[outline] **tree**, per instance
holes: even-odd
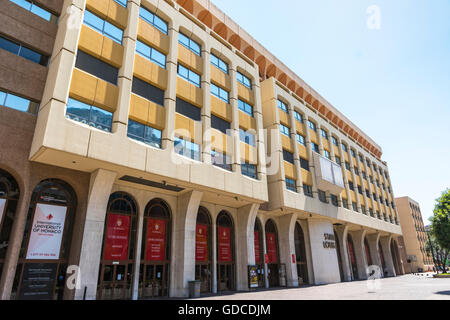
[[[444,192],[443,192],[440,198],[436,199],[436,203],[433,217],[430,219],[432,223],[432,240],[434,237],[437,247],[434,248],[436,252],[435,253],[443,268],[444,272],[446,272],[446,262],[450,249],[450,189],[448,189]]]

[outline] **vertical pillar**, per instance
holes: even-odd
[[[279,252],[280,259],[280,263],[285,264],[286,268],[287,286],[290,287],[299,287],[296,263],[292,262],[292,255],[295,255],[295,241],[294,237],[295,225],[297,218],[297,213],[285,215],[278,219],[279,223],[279,242],[280,254]]]
[[[91,174],[86,216],[81,249],[79,265],[79,270],[80,288],[76,289],[75,294],[75,300],[79,300],[83,299],[85,288],[86,290],[86,300],[96,300],[98,276],[103,240],[104,227],[108,202],[112,187],[116,177],[116,173],[102,169],[99,169]]]
[[[143,227],[144,221],[145,205],[140,205],[139,207],[140,211],[138,212],[137,221],[137,230],[135,250],[134,258],[135,256],[135,262],[133,268],[132,293],[132,300],[138,300],[139,294],[139,285],[140,269],[142,245],[143,230],[144,226]]]
[[[396,275],[394,264],[392,257],[391,249],[390,244],[392,240],[392,235],[387,235],[389,236],[381,236],[380,239],[380,245],[381,245],[384,257],[386,268],[387,269],[383,270],[383,274],[385,274],[385,271],[388,277],[395,277]]]
[[[230,73],[231,81],[230,105],[232,112],[232,120],[231,125],[233,144],[233,161],[232,168],[234,172],[240,172],[241,164],[240,144],[239,127],[239,120],[238,97],[237,76],[237,72],[235,64],[231,64],[229,69]]]
[[[174,243],[172,257],[172,267],[173,281],[171,285],[171,297],[188,297],[188,281],[195,281],[195,243],[196,221],[198,210],[203,193],[198,191],[190,191],[178,197],[177,213],[174,217],[174,231],[173,235]]]
[[[318,199],[318,190],[316,181],[316,177],[314,163],[313,157],[312,144],[309,126],[305,124],[305,128],[306,142],[306,148],[308,153],[309,159],[309,163],[310,171],[312,174],[313,185],[312,188],[313,197],[317,199]],[[305,121],[309,121],[308,117]]]
[[[211,268],[212,270],[211,274],[212,280],[212,293],[216,294],[217,292],[217,216],[213,216],[215,217],[212,217],[212,233],[211,237],[212,251],[212,264]]]
[[[249,291],[248,282],[248,265],[255,265],[254,234],[254,228],[256,216],[259,208],[259,204],[252,204],[239,208],[237,214],[237,228],[236,232],[237,248],[236,261],[237,291]]]
[[[201,85],[203,92],[203,104],[201,112],[202,126],[203,135],[202,136],[202,159],[205,164],[211,164],[211,105],[210,82],[210,75],[211,71],[210,62],[210,46],[207,40],[202,47],[203,67],[203,72]]]
[[[342,170],[344,183],[347,196],[347,203],[349,207],[347,209],[353,210],[352,209],[352,202],[351,191],[349,187],[347,172],[347,170],[345,166],[345,156],[341,140],[337,138],[337,139],[339,146],[341,162],[341,166]],[[344,239],[346,240],[346,236]]]
[[[348,230],[348,226],[344,225],[339,226],[335,227],[336,233],[339,239],[340,250],[342,262],[342,267],[345,281],[352,281],[352,272],[348,255],[347,238]]]
[[[256,121],[256,144],[258,156],[258,163],[257,168],[258,178],[261,179],[266,175],[266,156],[264,135],[264,131],[262,113],[261,91],[260,87],[259,82],[256,78],[252,82],[252,90],[254,95],[255,103],[253,110],[253,114]],[[255,67],[258,68],[258,66]]]
[[[289,105],[288,107],[289,113],[289,120],[291,128],[290,132],[291,136],[290,136],[292,143],[293,141],[293,146],[294,162],[296,174],[296,184],[297,192],[301,194],[303,193],[303,181],[301,173],[301,168],[300,159],[297,140],[296,121],[294,115],[294,110],[293,106]]]
[[[383,269],[381,260],[379,254],[379,250],[378,245],[380,237],[380,233],[378,232],[373,234],[367,235],[367,239],[369,246],[372,262],[375,266],[376,265],[380,267],[381,274],[383,274]]]
[[[361,280],[365,280],[368,278],[367,273],[367,269],[368,265],[365,252],[364,241],[366,230],[361,230],[357,231],[351,232],[354,245],[356,259],[359,279]]]

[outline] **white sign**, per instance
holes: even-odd
[[[26,259],[53,260],[59,259],[59,256],[62,239],[67,208],[63,206],[57,206],[42,204],[37,204],[32,226],[31,229],[31,234],[28,246]]]
[[[5,209],[6,199],[0,199],[0,224],[1,224],[3,216]]]

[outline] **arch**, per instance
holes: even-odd
[[[256,267],[257,265],[258,279],[258,287],[262,288],[265,287],[264,266],[264,257],[263,234],[263,230],[261,220],[256,216],[254,227],[254,241],[255,263]]]
[[[224,39],[228,39],[228,27],[223,23],[221,22],[219,23],[213,27],[214,32],[215,32]]]
[[[226,291],[235,290],[236,286],[235,279],[235,261],[234,238],[234,222],[229,212],[222,210],[218,215],[216,220],[217,262],[217,279],[218,291]]]
[[[241,41],[242,43],[240,36],[236,34],[234,34],[230,36],[229,41],[233,46],[239,50],[241,50]]]
[[[211,237],[212,231],[212,222],[210,212],[204,207],[200,206],[198,210],[196,221],[196,230],[195,253],[195,279],[201,282],[200,291],[204,293],[212,291],[212,252],[211,247],[212,241]]]
[[[205,24],[211,29],[212,27],[212,15],[209,11],[205,9],[205,10],[200,11],[197,16],[197,18]]]
[[[298,221],[296,221],[295,226],[294,232],[295,250],[297,269],[297,273],[298,277],[299,285],[309,283],[308,276],[307,260],[306,251],[306,246],[304,234],[303,229]]]
[[[280,261],[279,254],[279,249],[278,230],[274,220],[270,219],[265,222],[266,245],[266,249],[268,260],[267,264],[269,287],[277,287],[280,285],[279,276],[279,265]]]

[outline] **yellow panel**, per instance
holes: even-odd
[[[368,205],[370,209],[374,209],[373,208],[372,200],[371,199],[367,199]]]
[[[103,37],[103,44],[101,56],[103,61],[104,60],[119,69],[122,65],[124,50],[123,46],[120,45],[114,41],[106,37]]]
[[[255,103],[253,92],[253,91],[238,82],[238,96],[243,100],[252,105],[256,104]]]
[[[163,90],[167,89],[167,70],[161,68],[157,65],[151,62],[145,58],[139,55],[135,54],[134,71],[134,75],[138,78],[151,84]]]
[[[116,2],[111,0],[107,0],[110,2],[108,13],[108,18],[111,22],[115,22],[120,27],[124,30],[127,26],[128,16],[128,10]]]
[[[310,137],[311,141],[319,145],[317,133],[310,129]]]
[[[280,109],[278,109],[279,116],[280,120],[280,123],[288,127],[290,127],[290,123],[288,114],[283,111]]]
[[[191,98],[192,104],[193,104],[199,107],[202,107],[203,103],[203,91],[199,88],[194,85],[189,83],[190,87],[191,94]]]
[[[132,93],[131,95],[129,117],[131,120],[146,124],[148,117],[149,101],[143,98]]]
[[[306,135],[303,124],[296,120],[295,122],[296,124],[296,128],[297,132],[303,135],[303,136],[307,136]]]
[[[299,155],[303,158],[308,160],[309,158],[306,147],[298,143],[298,145]]]
[[[187,48],[180,44],[178,44],[178,61],[180,62],[187,67],[192,70],[199,74],[203,74],[203,63],[202,58],[197,55]]]
[[[330,145],[328,141],[329,140],[327,140],[324,138],[322,138],[322,142],[324,149],[326,149],[331,155],[330,149]]]
[[[354,191],[350,190],[351,196],[352,203],[353,202],[357,203],[356,202],[356,195]]]
[[[252,129],[256,130],[256,122],[255,118],[239,110],[239,126],[246,131]]]
[[[119,92],[118,87],[100,79],[98,79],[96,93],[94,101],[94,105],[98,106],[112,112],[116,111]]]
[[[97,78],[94,77],[85,72],[75,69],[73,70],[71,85],[70,90],[70,96],[77,100],[79,100],[90,105],[94,103],[96,87],[97,87]]]
[[[78,45],[81,50],[86,52],[97,58],[100,58],[102,52],[103,40],[104,37],[101,34],[83,24],[80,33],[79,43]]]
[[[313,183],[312,174],[310,172],[305,170],[306,169],[301,168],[301,170],[302,180],[303,184],[307,184],[311,186],[313,185]]]
[[[347,177],[349,182],[353,182],[353,179],[350,171],[346,169],[346,171]]]
[[[232,120],[232,113],[231,106],[216,97],[211,95],[211,113],[229,122],[233,121]]]
[[[248,163],[253,164],[257,164],[257,155],[256,148],[247,144],[243,142],[240,142],[240,153],[241,159],[243,159]]]
[[[368,189],[368,184],[366,180],[364,180],[363,183],[365,189]]]
[[[334,145],[333,144],[333,148],[336,156],[340,156],[340,152],[338,147]]]
[[[374,202],[374,209],[377,211],[379,211],[378,203],[375,201]]]
[[[349,157],[347,152],[344,152],[344,160],[347,162],[349,162]]]
[[[361,204],[364,205],[364,199],[363,195],[359,195],[360,201]]]
[[[147,121],[151,126],[156,128],[160,130],[163,130],[165,126],[165,108],[150,101],[149,102],[148,117],[148,121]]]
[[[211,80],[212,82],[221,87],[227,89],[227,91],[231,91],[231,77],[219,69],[215,66],[211,64],[211,69],[210,67],[211,76],[210,74]]]
[[[167,55],[169,51],[170,45],[170,40],[169,36],[162,33],[154,27],[148,23],[141,19],[139,19],[138,32],[138,39],[143,42],[153,47]]]
[[[285,176],[292,179],[296,180],[296,170],[295,166],[288,162],[284,161],[283,160],[284,164]]]
[[[211,149],[219,152],[226,153],[227,149],[227,142],[229,137],[221,132],[213,128],[211,130]]]
[[[281,138],[282,144],[283,149],[285,149],[291,152],[293,152],[293,149],[291,145],[291,139],[283,134],[281,134]]]
[[[176,134],[183,136],[181,137],[188,138],[186,135],[187,134],[191,135],[188,137],[192,140],[195,136],[194,127],[194,121],[180,114],[176,113],[175,118],[175,130],[182,130],[175,133],[178,133]],[[187,132],[182,132],[185,131]]]
[[[104,19],[107,17],[107,13],[109,8],[110,2],[109,0],[87,0],[86,3],[86,9],[93,12],[97,15]]]
[[[356,174],[356,179],[357,185],[361,186],[359,185],[361,185],[361,180],[359,176],[357,175]]]
[[[340,193],[342,194],[340,194],[343,199],[348,199],[347,193],[345,189]]]
[[[354,167],[357,167],[357,162],[355,158],[353,156],[352,158],[352,162]]]

